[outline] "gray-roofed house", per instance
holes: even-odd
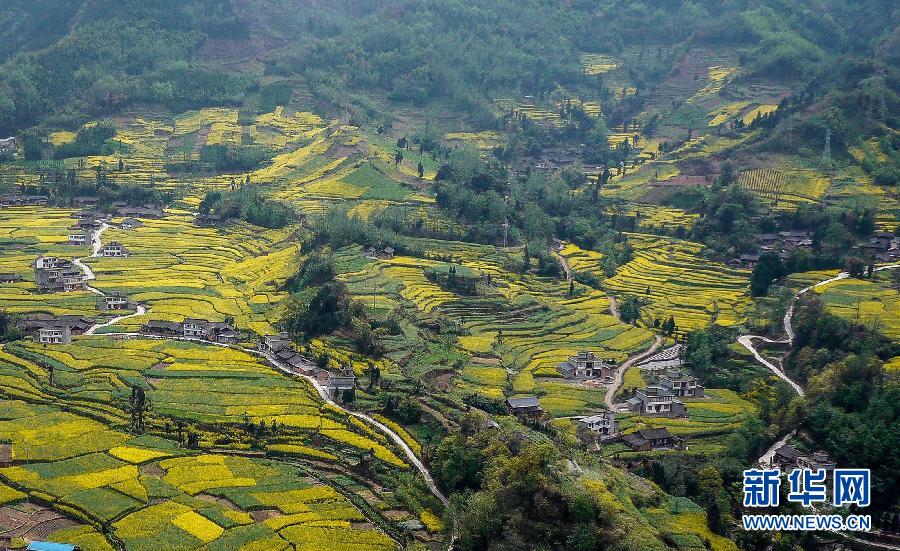
[[[20,282],[24,280],[23,276],[20,274],[4,273],[0,273],[0,284],[4,284],[15,283]]]
[[[120,243],[115,241],[113,241],[101,247],[100,256],[107,257],[129,257],[130,251]]]
[[[134,303],[130,301],[126,295],[119,291],[110,291],[98,300],[98,309],[102,311],[115,310],[124,310],[134,306]]]
[[[144,332],[156,335],[164,335],[175,336],[181,334],[183,330],[183,326],[181,323],[161,320],[150,320],[144,324],[143,329]]]
[[[686,409],[684,403],[670,391],[662,387],[656,386],[650,386],[644,389],[640,389],[635,392],[635,396],[626,402],[630,410],[636,413],[647,416],[679,417],[687,415]]]
[[[801,457],[802,453],[790,444],[785,443],[776,449],[773,458],[773,465],[778,467],[785,471],[797,467],[799,458]]]
[[[531,417],[536,416],[540,416],[543,412],[537,397],[529,395],[531,396],[526,396],[507,399],[506,403],[509,413],[519,416],[527,416]]]
[[[125,218],[121,223],[121,228],[129,230],[141,227],[144,225],[142,222],[134,218]]]
[[[87,244],[90,240],[88,236],[89,230],[84,230],[80,228],[75,229],[71,229],[68,235],[68,244],[75,246],[83,246]]]
[[[683,448],[683,441],[669,432],[667,428],[663,427],[662,428],[646,429],[638,431],[634,433],[625,435],[622,439],[625,444],[636,451],[649,451],[657,449],[679,449]]]
[[[557,370],[564,378],[577,380],[588,379],[602,379],[611,378],[614,374],[615,368],[612,363],[597,357],[593,352],[587,351],[580,351],[576,356],[572,356],[565,362],[561,363],[557,366]]]
[[[582,418],[577,421],[577,427],[590,431],[602,437],[613,437],[620,434],[619,425],[612,411],[607,410],[594,415]]]
[[[182,333],[184,337],[191,338],[197,338],[204,339],[208,337],[210,330],[210,323],[207,319],[189,318],[185,318],[182,324]]]
[[[340,372],[329,372],[326,388],[332,396],[336,396],[340,393],[347,391],[351,391],[355,390],[356,376],[351,370],[343,370]]]
[[[659,385],[679,397],[704,397],[704,387],[700,385],[697,378],[689,375],[681,370],[672,370],[659,378]]]
[[[288,334],[282,331],[281,333],[265,335],[259,342],[258,349],[263,352],[275,352],[290,345],[290,339]]]

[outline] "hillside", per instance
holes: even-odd
[[[0,205],[0,461],[0,522],[17,547],[37,538],[74,543],[88,549],[249,549],[764,549],[811,549],[848,541],[841,532],[757,533],[741,529],[743,471],[770,456],[782,436],[805,457],[824,451],[840,466],[872,468],[874,533],[862,537],[889,543],[897,509],[897,417],[889,405],[897,393],[900,129],[897,10],[889,1],[756,2],[484,1],[88,0],[11,1],[0,7],[0,139]],[[657,413],[640,401],[674,380],[687,385]]]

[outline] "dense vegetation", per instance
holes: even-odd
[[[31,270],[20,259],[60,252],[71,211],[82,204],[175,205],[163,218],[130,232],[110,228],[136,258],[93,259],[98,284],[143,290],[151,319],[202,316],[235,322],[245,339],[282,330],[321,368],[355,370],[358,384],[337,398],[387,424],[426,464],[451,502],[445,513],[395,445],[360,419],[347,425],[307,387],[284,404],[267,402],[301,379],[268,380],[270,372],[235,348],[223,348],[203,361],[243,369],[196,383],[215,401],[235,397],[220,418],[206,410],[193,427],[161,425],[162,392],[146,378],[199,378],[189,366],[147,350],[113,401],[131,408],[133,433],[155,425],[160,437],[193,449],[251,449],[300,463],[310,480],[334,474],[354,527],[374,521],[389,544],[436,540],[453,532],[459,549],[726,549],[730,538],[746,549],[769,548],[773,541],[738,530],[741,472],[789,428],[811,449],[826,449],[840,464],[873,466],[877,511],[896,510],[898,418],[896,374],[885,367],[900,351],[884,326],[841,319],[813,300],[798,303],[793,346],[782,345],[784,368],[809,391],[804,399],[734,342],[739,334],[779,327],[792,291],[779,285],[790,274],[837,269],[872,276],[876,260],[862,245],[878,229],[896,230],[900,80],[896,7],[886,0],[847,3],[834,0],[634,0],[339,0],[323,3],[283,0],[9,0],[0,7],[0,138],[15,134],[19,149],[1,153],[0,195],[43,195],[55,212],[33,229],[30,206],[15,205],[0,217],[10,269]],[[659,337],[661,347],[682,341],[686,366],[714,397],[688,401],[688,417],[672,420],[617,413],[627,431],[665,425],[691,442],[687,451],[635,452],[622,443],[583,442],[575,418],[610,406],[599,388],[560,382],[555,363],[582,348],[623,359],[646,350]],[[32,289],[14,281],[0,293],[1,306],[24,312],[94,312],[95,295],[87,292],[31,301]],[[332,536],[345,520],[299,528],[307,512],[294,507],[287,517],[249,524]],[[546,417],[521,420],[507,414],[506,398],[528,394],[539,398]],[[78,377],[59,359],[50,364],[67,387],[54,388],[45,401],[66,403]],[[808,231],[809,244],[763,250],[761,235]],[[894,298],[871,279],[871,310],[891,317]],[[817,547],[816,536],[786,536],[775,541],[778,550]],[[0,308],[0,341],[19,338],[9,315]],[[615,400],[650,382],[636,368]],[[133,329],[146,319],[127,316],[113,325]],[[17,344],[11,349],[37,362],[37,353]],[[390,503],[359,497],[378,494],[388,488]]]
[[[295,219],[296,215],[291,207],[283,203],[266,198],[256,186],[248,185],[234,186],[233,190],[224,192],[214,191],[208,192],[201,203],[199,209],[201,215],[217,214],[223,221],[240,219],[255,225],[267,228],[282,228]]]

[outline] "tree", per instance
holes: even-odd
[[[420,178],[420,179],[424,177],[425,168],[421,161],[420,161],[417,166],[418,177]]]
[[[144,429],[145,391],[142,387],[136,385],[131,387],[131,396],[130,400],[131,412],[131,431],[139,433],[143,433]]]
[[[379,367],[373,362],[369,361],[366,368],[364,370],[364,374],[369,377],[369,383],[366,390],[370,391],[377,385],[380,380],[381,376],[381,371]]]
[[[671,314],[670,316],[662,325],[662,329],[665,334],[670,335],[676,330],[676,326],[674,318]]]
[[[394,161],[396,165],[399,165],[403,160],[403,155],[401,150],[398,150],[395,155]]]
[[[786,275],[787,271],[780,257],[775,252],[766,252],[761,255],[751,274],[750,282],[751,294],[754,296],[764,296],[768,293],[768,289],[772,282]]]

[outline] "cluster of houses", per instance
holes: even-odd
[[[15,206],[43,206],[47,205],[49,200],[47,196],[37,195],[10,194],[8,195],[0,195],[0,208]]]
[[[84,246],[93,244],[95,234],[99,231],[103,224],[109,222],[111,215],[95,210],[83,210],[73,215],[79,220],[69,228],[68,244],[75,246]],[[103,246],[99,252],[102,257],[129,257],[129,251],[118,242],[112,242]],[[135,218],[126,217],[119,225],[122,229],[131,230],[143,226],[142,222]]]
[[[33,264],[36,285],[39,292],[44,293],[50,293],[79,291],[85,289],[84,272],[70,261],[56,257],[38,257]]]
[[[326,389],[331,396],[336,397],[342,396],[346,392],[354,392],[356,385],[356,377],[352,370],[348,369],[337,371],[333,371],[321,369],[307,358],[298,353],[291,345],[290,337],[285,333],[280,333],[265,336],[259,341],[258,349],[269,357],[296,372],[313,377]]]
[[[787,443],[783,443],[775,452],[772,461],[774,467],[779,467],[783,473],[796,468],[808,468],[814,470],[825,470],[830,471],[836,468],[836,463],[829,457],[827,453],[819,451],[808,454],[802,452],[793,446]]]
[[[671,449],[684,449],[684,441],[670,433],[666,427],[641,430],[630,434],[623,434],[613,411],[605,410],[576,420],[578,432],[582,437],[589,435],[602,443],[608,443],[621,442],[635,451],[645,451]],[[532,395],[527,396],[513,397],[506,400],[507,409],[509,413],[523,419],[540,419],[544,413],[537,397]]]
[[[666,427],[646,429],[627,434],[622,434],[618,422],[613,411],[605,410],[595,414],[579,419],[576,422],[579,431],[583,434],[592,434],[602,443],[621,442],[634,451],[646,451],[672,449],[684,449],[685,445],[684,441],[680,438],[671,434]]]
[[[600,358],[590,351],[581,351],[576,355],[571,357],[566,361],[558,364],[557,370],[564,379],[571,380],[581,381],[588,380],[600,380],[606,382],[611,382],[616,373],[616,365],[614,361]]]
[[[680,344],[676,344],[642,361],[637,367],[641,372],[642,378],[650,384],[645,389],[638,389],[633,397],[626,401],[629,410],[645,416],[682,417],[688,415],[682,398],[701,398],[705,396],[704,388],[696,378],[685,372],[683,359],[684,347]]]
[[[71,344],[73,335],[83,334],[95,323],[93,319],[77,315],[64,315],[56,317],[45,314],[34,314],[23,317],[17,321],[17,327],[24,334],[33,336],[35,342],[47,345],[54,344]]]
[[[150,320],[143,327],[143,332],[154,335],[190,338],[225,344],[233,344],[239,342],[241,337],[231,322],[214,322],[199,318],[186,318],[181,322],[175,322],[160,320]]]
[[[807,231],[782,231],[777,233],[765,233],[757,236],[759,252],[751,254],[743,254],[731,262],[732,266],[738,267],[753,268],[757,263],[761,255],[768,252],[775,252],[784,260],[788,258],[799,249],[811,249],[813,245],[813,235]],[[900,238],[889,232],[877,231],[865,242],[855,247],[862,256],[873,259],[877,262],[890,262],[900,258]]]
[[[382,250],[378,250],[373,247],[369,247],[364,249],[364,255],[366,258],[382,260],[389,260],[394,258],[395,252],[395,248],[388,246]]]
[[[859,246],[859,249],[864,256],[873,258],[877,262],[891,262],[900,259],[900,237],[896,236],[890,232],[875,232],[867,241]]]
[[[736,259],[730,262],[731,266],[750,268],[754,267],[762,254],[770,252],[777,252],[782,259],[786,259],[799,249],[808,249],[812,247],[813,243],[812,235],[807,231],[782,231],[778,233],[764,233],[757,236],[759,252],[750,254],[742,254]]]

